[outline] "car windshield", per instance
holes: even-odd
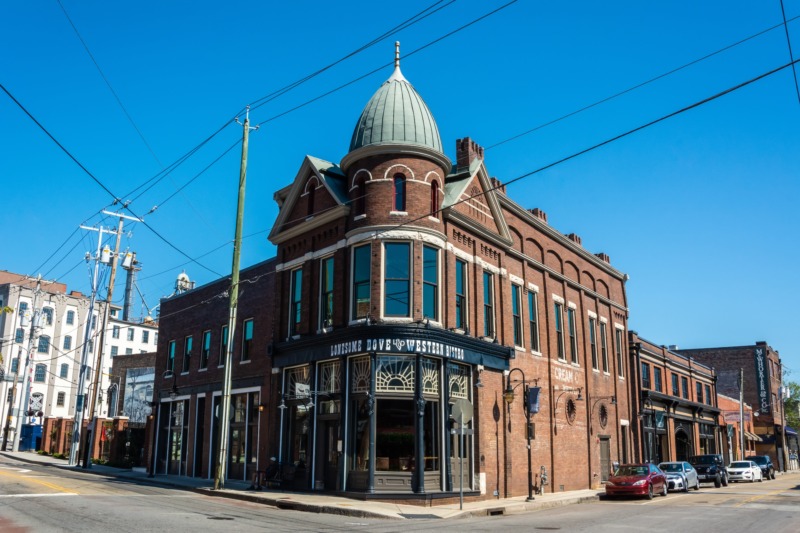
[[[660,469],[666,472],[682,472],[682,465],[679,463],[663,463],[659,465]]]
[[[751,465],[749,461],[738,461],[740,462],[735,462],[731,463],[730,468],[738,469],[742,469],[749,468]]]
[[[695,456],[690,459],[691,464],[692,463],[701,464],[712,464],[715,462],[714,461],[713,457],[709,456]]]
[[[623,466],[618,469],[615,474],[617,476],[642,476],[648,474],[648,468],[645,466]]]
[[[756,463],[761,464],[766,464],[766,459],[763,457],[757,456],[753,456],[755,457],[748,457],[747,459]]]

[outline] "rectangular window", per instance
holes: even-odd
[[[23,343],[24,341],[24,332],[23,328],[18,328],[16,329],[15,338],[15,342],[18,343]]]
[[[59,407],[63,407],[65,403],[65,392],[58,392],[57,397],[57,406]]]
[[[699,403],[703,403],[703,384],[699,382],[696,382],[696,402]]]
[[[384,316],[399,317],[410,317],[410,285],[411,281],[410,274],[410,243],[387,243],[383,246],[385,251],[384,264]]]
[[[201,355],[200,364],[200,368],[207,368],[208,363],[210,354],[211,334],[211,330],[207,330],[203,332],[203,337]]]
[[[42,309],[42,313],[45,323],[49,326],[53,324],[53,318],[54,312],[52,308],[46,307]]]
[[[220,348],[219,353],[219,357],[218,366],[224,366],[227,359],[228,330],[228,326],[222,326],[221,333]]]
[[[46,373],[46,365],[42,364],[37,364],[35,368],[34,381],[40,383],[45,381]]]
[[[121,338],[120,337],[120,327],[116,325],[115,324],[112,328],[112,338],[117,339]]]
[[[523,346],[522,332],[521,299],[521,289],[519,286],[512,284],[511,288],[512,296],[512,314],[513,332],[514,346]]]
[[[598,370],[598,356],[596,342],[596,321],[594,317],[589,317],[589,335],[590,347],[592,362],[592,367],[594,370]]]
[[[168,349],[168,359],[167,363],[166,370],[170,371],[174,371],[174,366],[176,347],[176,341],[170,341]]]
[[[554,308],[554,318],[557,343],[557,355],[559,360],[566,360],[564,348],[563,319],[562,315],[563,311],[563,307],[561,303],[555,301]]]
[[[494,284],[493,282],[494,276],[490,273],[484,270],[483,275],[483,323],[484,321],[483,331],[484,337],[494,337],[494,313],[493,309],[494,305]]]
[[[705,395],[706,403],[709,405],[713,405],[713,400],[711,394],[711,389],[710,385],[705,385]]]
[[[186,336],[184,342],[184,352],[183,357],[182,372],[188,372],[190,368],[190,362],[192,353],[193,345],[193,336]]]
[[[370,285],[371,263],[371,245],[366,245],[354,248],[353,253],[352,308],[352,319],[366,318],[370,312],[370,306],[371,290]]]
[[[252,354],[253,332],[254,324],[253,319],[246,319],[243,324],[243,336],[241,360],[246,361],[250,360]]]
[[[142,330],[141,341],[142,343],[147,344],[149,341],[149,331],[147,330]]]
[[[662,375],[661,368],[657,367],[654,367],[654,388],[656,392],[663,392],[662,387]]]
[[[575,311],[572,307],[568,307],[567,311],[568,323],[568,328],[570,340],[570,348],[571,362],[574,364],[578,364],[577,342],[576,332]]]
[[[37,352],[45,354],[49,353],[50,339],[48,336],[42,335],[39,339],[37,350]]]
[[[72,325],[74,324],[75,316],[75,312],[71,310],[66,312],[66,324],[68,325]]]
[[[600,322],[600,360],[603,364],[603,372],[608,373],[608,339],[606,333],[606,322]]]
[[[134,341],[135,336],[135,332],[134,328],[128,328],[127,333],[127,340],[130,341]]]
[[[331,327],[333,319],[334,293],[334,257],[329,257],[321,260],[320,301],[320,322],[319,327],[324,328]]]
[[[641,376],[642,388],[647,389],[651,389],[650,374],[650,364],[643,362],[641,364]]]
[[[689,399],[689,391],[688,378],[686,377],[681,377],[681,381],[682,397],[685,399]]]
[[[439,321],[438,307],[439,291],[438,292],[439,283],[438,279],[439,273],[439,266],[438,262],[439,254],[438,249],[433,247],[425,246],[423,248],[423,315],[430,319]]]
[[[529,291],[528,295],[530,342],[531,350],[536,352],[540,352],[540,346],[538,322],[538,294],[534,291]]]
[[[468,330],[467,309],[467,266],[466,262],[457,259],[455,263],[455,327],[464,331]]]
[[[64,379],[68,379],[69,365],[66,363],[62,363],[60,369],[60,378]]]
[[[623,360],[623,338],[623,329],[616,328],[615,332],[616,336],[616,340],[615,344],[617,363],[618,377],[625,377],[624,367]]]
[[[679,398],[680,394],[678,376],[677,374],[673,373],[672,374],[672,395]]]
[[[63,350],[70,350],[72,346],[72,337],[68,335],[64,337],[63,342]]]
[[[290,277],[290,301],[289,324],[289,336],[297,334],[302,318],[302,269],[296,269],[291,272]]]
[[[112,345],[110,349],[110,353],[111,357],[114,357],[118,355],[118,346],[114,346]]]

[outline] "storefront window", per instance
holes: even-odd
[[[414,467],[414,416],[416,412],[413,399],[379,399],[377,403],[376,424],[376,471],[412,471]]]
[[[353,469],[359,471],[364,471],[368,470],[369,451],[369,422],[370,418],[366,399],[358,399],[353,402],[353,421],[351,437],[353,444],[353,451],[351,461]]]

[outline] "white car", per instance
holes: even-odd
[[[752,461],[734,461],[728,467],[728,477],[729,481],[740,481],[759,482],[763,481],[763,475],[760,467]]]
[[[669,490],[680,490],[686,492],[691,488],[699,491],[700,484],[697,472],[692,465],[687,462],[663,462],[658,465],[661,470],[666,474]]]

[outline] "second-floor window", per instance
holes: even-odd
[[[57,397],[57,406],[59,407],[63,407],[65,403],[65,392],[58,392]]]
[[[117,339],[121,338],[120,337],[120,327],[116,325],[115,324],[112,328],[112,338]]]
[[[643,362],[641,364],[641,376],[642,388],[647,389],[651,389],[650,372],[650,364]]]
[[[141,342],[145,344],[149,342],[149,331],[147,330],[142,330],[141,334]]]
[[[559,360],[566,360],[564,345],[563,320],[563,307],[561,303],[555,301],[554,306],[554,318],[556,335],[557,345],[557,356]]]
[[[241,359],[242,361],[246,361],[250,360],[252,354],[253,334],[254,324],[253,319],[246,319],[243,324],[242,350]]]
[[[182,372],[188,372],[190,368],[190,362],[192,354],[193,346],[193,336],[186,336],[184,342],[184,352],[183,359]]]
[[[467,311],[467,266],[466,262],[457,259],[455,263],[455,327],[462,330],[468,330]]]
[[[302,269],[296,269],[291,272],[290,279],[290,299],[289,322],[289,336],[297,334],[302,318],[302,287],[303,273]]]
[[[321,260],[320,265],[321,274],[320,285],[320,320],[319,328],[331,327],[333,319],[334,297],[334,257],[329,257]]]
[[[112,345],[110,349],[110,356],[113,357],[117,356],[118,354],[118,346],[114,346]]]
[[[438,321],[440,316],[438,314],[439,284],[438,278],[439,274],[438,249],[424,245],[423,250],[423,313],[427,318]]]
[[[411,244],[406,242],[389,242],[384,245],[385,250],[384,263],[384,315],[392,317],[410,317],[410,313],[411,293],[410,295],[411,281],[410,272]]]
[[[202,346],[200,358],[200,368],[202,369],[207,368],[210,354],[211,336],[211,331],[206,329],[203,334]]]
[[[703,403],[703,384],[699,382],[696,382],[696,402],[701,403]]]
[[[713,400],[711,394],[711,389],[710,385],[706,385],[704,386],[705,390],[705,399],[707,404],[712,405],[713,405]]]
[[[574,364],[578,364],[579,360],[578,359],[577,344],[576,327],[575,310],[571,307],[567,308],[568,327],[570,342],[570,348],[571,362]]]
[[[174,366],[176,351],[176,341],[173,340],[169,342],[168,353],[168,357],[166,370],[170,371],[174,371]]]
[[[218,366],[224,366],[226,362],[227,358],[227,354],[228,348],[227,349],[228,339],[228,326],[224,325],[221,330],[220,345]]]
[[[371,245],[365,245],[353,248],[352,311],[352,319],[366,318],[370,312],[371,289],[370,285],[371,263]]]
[[[677,374],[673,373],[672,374],[672,395],[676,397],[680,397],[679,383],[679,379]]]
[[[654,375],[654,390],[657,392],[663,392],[662,387],[662,377],[661,368],[657,367],[653,367]]]
[[[686,377],[681,377],[681,383],[682,397],[686,399],[689,399],[689,391],[688,378]]]
[[[127,333],[127,340],[130,341],[134,341],[135,336],[135,332],[134,328],[128,328]]]
[[[521,289],[519,286],[512,284],[511,288],[512,294],[512,314],[513,334],[514,346],[522,346],[523,342],[522,336],[521,293]]]
[[[600,345],[601,357],[602,369],[604,373],[609,373],[609,366],[607,344],[607,336],[606,323],[601,320],[600,323]]]
[[[46,364],[37,364],[35,368],[34,381],[37,382],[44,382],[46,375]]]
[[[615,346],[616,352],[617,364],[618,376],[623,377],[625,376],[623,360],[623,330],[619,328],[615,328],[616,339]]]
[[[596,321],[594,317],[589,317],[589,335],[590,347],[592,362],[592,367],[594,370],[598,370],[598,356],[596,342]]]
[[[538,295],[535,291],[531,290],[528,293],[529,323],[530,346],[532,351],[540,352],[540,345],[538,321]]]
[[[39,339],[37,350],[37,352],[45,354],[49,353],[50,341],[50,337],[45,335],[41,335]]]
[[[495,332],[494,327],[494,276],[490,273],[484,270],[483,275],[483,337],[493,337]]]

